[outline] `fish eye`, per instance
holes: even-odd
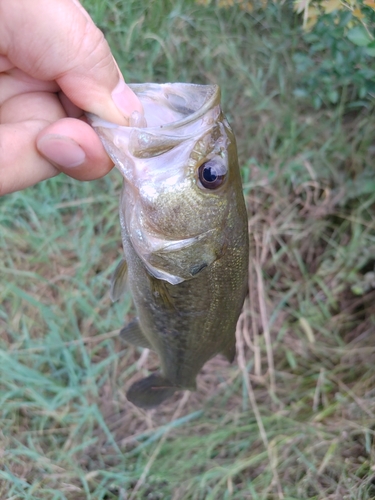
[[[220,187],[224,182],[226,178],[227,174],[227,168],[225,164],[215,159],[211,159],[204,163],[199,167],[198,174],[200,183],[204,188],[211,189],[216,189]]]

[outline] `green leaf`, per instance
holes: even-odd
[[[369,45],[372,41],[371,37],[369,35],[363,26],[356,26],[348,31],[347,36],[348,39],[353,43],[358,46],[365,46]]]
[[[338,102],[339,96],[339,94],[337,90],[333,90],[328,93],[328,97],[330,101],[330,102],[334,104]]]
[[[375,40],[372,41],[372,42],[368,44],[365,50],[366,54],[367,54],[371,56],[375,56]]]
[[[321,98],[317,95],[316,94],[313,98],[313,107],[317,110],[319,110],[322,104],[322,102]]]

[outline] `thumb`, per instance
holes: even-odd
[[[101,31],[95,25],[83,7],[75,0],[0,0],[0,55],[6,56],[14,65],[38,80],[49,81],[56,81],[66,96],[78,107],[113,122],[126,125],[129,117],[134,110],[142,112],[140,101],[125,83]]]

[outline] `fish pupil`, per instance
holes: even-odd
[[[217,178],[216,172],[215,169],[209,166],[206,166],[203,170],[203,177],[206,181],[207,182],[214,182]]]

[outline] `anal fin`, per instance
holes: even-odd
[[[120,333],[120,337],[127,342],[136,346],[146,348],[153,349],[151,345],[144,335],[139,325],[138,319],[135,319],[127,325],[121,329]]]
[[[134,383],[129,389],[126,395],[127,399],[135,405],[144,409],[150,409],[159,405],[174,394],[175,391],[180,390],[176,387],[172,387],[170,382],[158,373],[154,373],[149,376]]]

